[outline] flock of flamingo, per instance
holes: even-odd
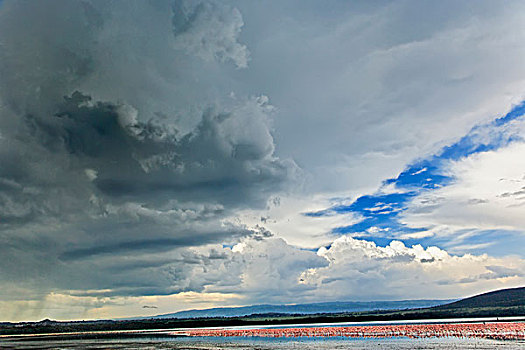
[[[249,329],[194,329],[177,332],[177,335],[184,335],[194,337],[310,337],[340,337],[363,338],[380,338],[397,337],[420,338],[439,337],[482,338],[501,340],[525,340],[525,323],[519,322],[498,322],[494,323],[468,323],[446,324],[417,324],[395,325],[356,326],[334,327],[277,328]]]

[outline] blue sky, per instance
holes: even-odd
[[[374,242],[379,245],[385,246],[395,239],[404,241],[407,245],[420,244],[424,246],[434,245],[448,249],[454,249],[455,245],[483,245],[479,248],[466,250],[458,249],[456,253],[468,252],[478,254],[485,252],[496,256],[511,254],[524,255],[522,247],[525,243],[523,232],[514,230],[486,230],[473,227],[457,233],[474,232],[460,242],[450,242],[450,237],[402,238],[406,234],[428,231],[430,227],[411,227],[403,223],[401,217],[412,199],[423,192],[431,192],[437,188],[442,188],[454,183],[455,179],[448,172],[449,162],[458,161],[478,153],[493,151],[506,146],[513,142],[523,142],[523,135],[516,133],[504,133],[504,127],[510,122],[523,119],[525,112],[525,103],[520,103],[505,115],[485,124],[478,125],[456,142],[444,147],[434,155],[418,160],[408,166],[397,177],[384,180],[382,186],[377,192],[360,196],[352,200],[346,199],[351,204],[337,205],[320,211],[304,213],[309,217],[339,214],[354,214],[362,219],[351,225],[332,228],[334,234],[350,235]],[[481,139],[480,134],[490,130],[490,137]]]

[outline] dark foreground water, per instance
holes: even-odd
[[[307,338],[282,339],[262,338],[211,338],[160,338],[85,340],[12,340],[6,339],[0,340],[0,349],[98,349],[148,349],[152,350],[163,349],[175,349],[200,350],[207,349],[224,350],[231,349],[240,350],[244,349],[251,350],[304,349],[308,350],[349,349],[390,349],[394,350],[435,349],[441,349],[445,350],[456,349],[525,349],[525,341],[501,341],[485,339],[437,338],[416,339],[398,338],[374,339],[336,338],[319,338],[315,339]]]

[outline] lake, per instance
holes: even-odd
[[[28,349],[137,349],[173,349],[202,350],[206,349],[225,350],[233,349],[238,350],[257,350],[298,349],[315,350],[342,349],[391,349],[395,350],[434,349],[448,350],[453,349],[525,349],[525,341],[502,341],[486,339],[438,338],[415,339],[397,338],[378,339],[334,338],[313,339],[309,338],[304,339],[298,338],[291,339],[229,338],[164,338],[146,337],[139,339],[119,339],[61,340],[57,341],[29,340],[14,341],[5,339],[0,340],[0,349],[11,349],[15,350]]]
[[[522,318],[504,319],[510,324],[518,327],[522,335],[516,340],[499,340],[483,338],[449,337],[408,338],[404,336],[389,338],[362,338],[334,336],[330,337],[300,337],[284,338],[262,337],[241,337],[237,336],[219,337],[214,335],[205,337],[200,336],[190,337],[177,335],[177,333],[190,331],[190,329],[170,329],[61,333],[38,335],[0,337],[0,349],[11,349],[15,350],[28,349],[146,349],[154,350],[159,349],[175,349],[200,350],[207,349],[224,350],[231,349],[262,350],[293,349],[319,350],[338,349],[392,349],[396,350],[433,349],[525,349],[525,340],[523,340],[523,322],[516,321]],[[406,325],[417,328],[421,325],[429,325],[438,324],[442,326],[457,324],[460,320],[468,328],[472,325],[497,325],[494,319],[456,319],[452,320],[421,320],[359,323],[346,323],[295,325],[274,325],[242,327],[209,327],[200,330],[210,330],[227,329],[232,330],[271,329],[277,330],[297,326],[307,329],[313,327],[343,327],[364,326],[371,329],[380,325],[400,326]]]

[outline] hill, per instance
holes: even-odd
[[[219,318],[224,317],[229,318],[262,315],[276,315],[287,316],[295,315],[299,316],[318,315],[341,315],[358,314],[362,315],[379,313],[390,316],[397,313],[407,316],[421,314],[429,315],[433,314],[437,317],[443,317],[448,314],[454,318],[454,314],[469,316],[496,314],[520,315],[525,314],[525,287],[519,287],[488,292],[456,301],[446,300],[414,300],[392,301],[346,302],[333,302],[287,305],[269,305],[265,304],[240,307],[213,308],[198,310],[189,310],[149,317],[155,319],[184,319],[207,318]]]
[[[459,300],[451,303],[438,306],[436,309],[450,309],[473,308],[487,308],[491,307],[495,308],[520,306],[525,307],[525,287],[518,287],[520,288],[515,288],[499,290],[494,291]]]
[[[198,310],[189,310],[149,317],[157,319],[172,318],[180,319],[187,318],[231,317],[236,317],[260,314],[279,314],[284,315],[288,314],[292,315],[327,314],[333,314],[370,311],[377,310],[400,310],[416,308],[423,308],[436,306],[451,302],[451,300],[403,300],[401,301],[379,301],[357,302],[332,302],[301,304],[287,305],[270,305],[266,304],[241,307],[230,307],[214,308]]]

